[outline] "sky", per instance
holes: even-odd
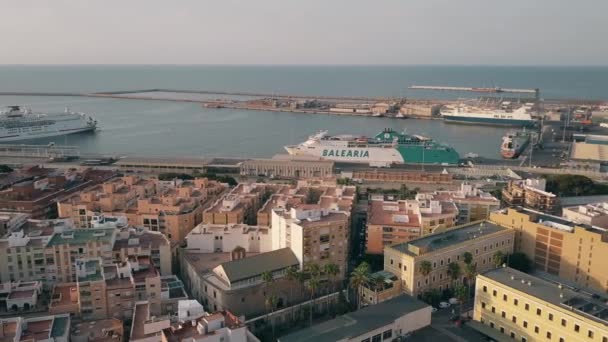
[[[474,65],[608,65],[608,0],[602,0],[266,0],[51,0],[0,0],[0,64],[246,64],[281,65],[300,64],[319,65],[415,65],[419,64]]]

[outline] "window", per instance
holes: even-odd
[[[518,304],[518,299],[514,299],[513,302],[513,303],[516,307]]]
[[[540,316],[542,314],[542,310],[539,308],[537,308],[536,313],[536,314]]]
[[[507,301],[507,297],[508,298],[506,294],[503,294],[503,300],[506,301]]]
[[[551,339],[551,332],[547,331],[546,335],[547,339]]]
[[[510,335],[511,338],[514,339],[515,339],[515,333],[513,332],[511,332]]]
[[[523,321],[523,327],[526,328],[528,327],[528,322],[527,321]]]
[[[485,309],[486,305],[486,303],[484,302],[481,303],[482,309]]]
[[[588,336],[589,338],[593,338],[594,336],[594,332],[591,330],[588,331]]]
[[[504,334],[504,327],[500,327],[500,332]]]
[[[495,313],[495,307],[492,307],[491,311],[493,312],[491,313]]]
[[[495,290],[493,290],[493,296],[496,297],[497,295],[497,291]]]
[[[527,302],[525,305],[525,310],[528,311],[529,309],[529,305]]]
[[[493,326],[495,326],[493,322],[490,322],[490,327],[493,328],[495,327]]]
[[[549,313],[548,315],[548,319],[551,321],[553,321],[553,314]]]
[[[507,312],[503,311],[501,313],[502,318],[506,318],[506,313]]]
[[[608,342],[608,337],[602,337],[602,342]]]
[[[370,338],[367,338],[361,341],[362,342],[370,342]]]
[[[515,323],[517,322],[517,320],[516,316],[512,316],[512,322]]]
[[[392,337],[392,330],[388,330],[384,332],[383,331],[383,336],[382,336],[384,340],[389,339]]]
[[[527,339],[524,337],[522,337],[521,340],[523,342],[527,342]]]
[[[565,327],[566,327],[567,323],[568,322],[564,319],[561,320],[561,325]]]
[[[534,332],[538,334],[539,332],[539,327],[537,326],[534,327]]]
[[[376,334],[378,335],[373,336],[371,342],[381,342],[381,334]]]
[[[487,292],[487,286],[484,285],[483,287],[483,291],[484,293]]]
[[[581,327],[577,324],[574,325],[574,330],[575,332],[579,332],[580,328]]]

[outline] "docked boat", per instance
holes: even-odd
[[[0,142],[7,142],[50,137],[97,130],[97,121],[92,117],[83,113],[78,113],[72,112],[67,109],[62,113],[34,113],[30,109],[19,106],[10,106],[5,110],[0,112]]]
[[[503,158],[508,159],[513,159],[518,157],[527,147],[530,143],[531,139],[531,132],[527,132],[524,130],[522,131],[512,131],[508,132],[502,137],[501,150],[501,154]]]
[[[395,164],[431,164],[448,165],[459,164],[459,155],[452,147],[440,144],[429,138],[417,135],[410,135],[403,133],[399,133],[391,129],[387,129],[370,138],[364,136],[344,135],[333,136],[324,131],[310,137],[304,142],[297,145],[285,146],[286,151],[291,155],[307,156],[327,160],[352,163],[365,163],[371,166],[386,167]]]
[[[463,105],[447,106],[441,109],[440,113],[444,120],[448,122],[469,123],[478,124],[511,126],[530,127],[535,125],[536,121],[532,116],[530,112],[530,107],[524,106],[514,110],[506,109],[486,109]]]

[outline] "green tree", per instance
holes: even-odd
[[[432,270],[432,265],[430,261],[426,260],[422,261],[421,260],[419,267],[420,265],[420,273],[425,277],[429,275]]]
[[[464,263],[467,265],[471,264],[473,259],[473,254],[467,251],[463,255]]]
[[[314,277],[318,277],[321,273],[321,268],[318,264],[314,263],[309,263],[306,267],[306,269],[309,274],[311,278]]]
[[[526,254],[519,252],[515,252],[509,256],[508,262],[508,266],[523,272],[526,273],[530,272],[532,269],[532,262],[528,257]]]
[[[472,263],[470,263],[465,265],[465,275],[467,278],[467,287],[466,285],[467,291],[467,298],[471,298],[471,290],[473,286],[475,283],[475,279],[477,272],[477,265]]]
[[[355,268],[351,274],[349,281],[351,288],[355,291],[357,298],[357,309],[360,309],[361,287],[369,281],[370,273],[369,265],[365,262],[363,262]]]
[[[492,258],[495,267],[499,267],[503,264],[505,257],[504,253],[502,251],[498,251],[496,252],[495,252]]]
[[[461,268],[459,264],[455,262],[451,262],[448,266],[447,274],[449,275],[453,283],[454,282],[461,276],[462,272]]]
[[[421,299],[428,304],[432,306],[437,307],[439,304],[441,300],[442,294],[440,293],[442,292],[437,289],[433,289],[426,291],[422,294]]]
[[[0,164],[0,173],[6,173],[14,171],[12,170],[14,169],[10,167],[10,166],[2,164]]]

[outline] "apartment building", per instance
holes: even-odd
[[[114,176],[116,172],[107,170],[85,170],[81,172],[75,171],[67,171],[51,170],[53,171],[41,173],[41,176],[32,178],[21,182],[15,183],[0,192],[0,209],[3,211],[25,213],[36,219],[44,219],[57,217],[57,209],[56,202],[72,195],[86,188],[102,182]]]
[[[451,202],[456,205],[458,212],[456,223],[458,225],[476,221],[484,220],[489,218],[490,213],[500,208],[500,201],[489,193],[479,189],[473,184],[464,182],[461,186],[459,190],[449,191],[436,191],[425,195],[430,199],[442,202]]]
[[[515,232],[515,251],[524,253],[533,261],[535,269],[559,277],[580,287],[592,288],[603,292],[608,291],[608,274],[604,268],[605,262],[604,258],[608,253],[608,242],[605,229],[589,226],[576,224],[563,218],[531,210],[519,208],[510,208],[499,212],[492,213],[490,220]]]
[[[153,178],[142,178],[131,175],[113,179],[100,185],[89,188],[66,199],[58,202],[59,216],[72,219],[77,227],[86,228],[92,227],[93,218],[102,214],[112,216],[125,216],[129,225],[143,227],[149,230],[163,232],[171,241],[179,242],[186,236],[189,231],[202,221],[203,204],[215,196],[223,190],[223,185],[205,178],[199,178],[189,181],[160,182]]]
[[[125,338],[123,323],[121,320],[112,318],[108,319],[105,319],[74,323],[71,328],[70,335],[70,342],[94,342],[96,341],[103,342],[122,342]]]
[[[275,191],[278,186],[264,183],[240,183],[225,196],[219,199],[209,208],[203,213],[203,223],[208,224],[255,224],[256,214],[269,195]]]
[[[502,199],[507,206],[519,206],[550,213],[555,213],[559,208],[559,202],[558,198],[555,194],[545,191],[546,187],[546,179],[538,179],[510,180],[507,185],[502,191]]]
[[[0,211],[0,236],[4,236],[8,233],[12,231],[17,229],[26,223],[26,221],[31,217],[27,214],[10,212],[4,212]]]
[[[199,303],[197,308],[192,306],[191,301],[184,301],[188,305],[184,306],[180,301],[180,310],[177,317],[156,317],[151,314],[148,301],[137,302],[134,310],[129,340],[136,342],[181,342],[187,340],[205,342],[219,341],[228,342],[259,342],[259,341],[239,318],[228,311],[220,311],[212,313],[205,312]]]
[[[483,221],[460,226],[442,233],[430,235],[407,242],[386,247],[384,253],[384,270],[393,274],[400,279],[402,290],[406,293],[414,296],[432,289],[443,289],[451,287],[455,283],[466,283],[471,281],[464,272],[456,280],[452,280],[448,272],[448,265],[453,262],[458,263],[463,271],[465,266],[464,261],[464,253],[469,252],[472,256],[472,263],[477,264],[477,272],[483,272],[495,267],[493,260],[494,254],[499,251],[506,255],[512,253],[515,235],[513,230],[489,222]],[[431,270],[426,275],[421,266],[424,261],[431,263]]]
[[[274,250],[287,247],[291,249],[299,261],[299,268],[303,269],[310,263],[315,263],[322,267],[330,263],[337,265],[341,269],[336,279],[343,279],[346,275],[349,249],[350,229],[350,208],[346,211],[339,210],[340,208],[329,209],[317,204],[307,204],[293,207],[289,210],[281,209],[274,209],[272,215],[272,226],[271,230],[272,240],[272,246]]]
[[[145,300],[149,301],[151,312],[155,315],[176,313],[178,300],[188,299],[181,281],[175,275],[161,276],[148,257],[138,257],[118,263],[102,265],[99,259],[80,260],[76,262],[79,275],[76,283],[62,283],[54,286],[49,311],[54,314],[69,313],[86,320],[95,319],[114,318],[128,321],[132,316],[135,302]]]
[[[66,314],[56,315],[32,317],[13,317],[0,319],[0,327],[2,334],[0,337],[3,341],[9,342],[30,341],[45,341],[66,342],[70,341],[70,333],[71,321],[70,316]]]
[[[15,281],[17,282],[12,282],[0,284],[0,306],[5,307],[8,312],[21,312],[39,308],[38,307],[38,301],[42,291],[42,284],[38,281],[30,281],[26,282],[22,281]]]
[[[495,331],[497,340],[501,337],[518,341],[557,341],[561,342],[574,341],[608,341],[608,300],[600,295],[585,290],[575,289],[506,267],[495,269],[477,276],[475,292],[474,319]]]
[[[566,219],[578,224],[584,225],[595,226],[608,229],[608,202],[601,202],[599,203],[591,203],[589,204],[571,207],[564,207],[562,210],[562,216]]]
[[[64,220],[28,220],[20,226],[13,228],[11,232],[0,238],[0,281],[4,283],[17,280],[28,281],[41,281],[47,287],[55,283],[76,282],[76,274],[75,263],[77,259],[100,258],[104,264],[125,260],[128,257],[149,256],[163,275],[171,275],[172,261],[170,241],[162,233],[129,228],[118,229],[110,228],[73,229],[71,219]]]
[[[367,224],[366,251],[371,254],[382,254],[384,247],[393,244],[408,241],[435,232],[439,232],[454,226],[458,212],[454,203],[436,201],[427,196],[419,196],[414,200],[387,200],[385,195],[374,195],[369,203]]]

